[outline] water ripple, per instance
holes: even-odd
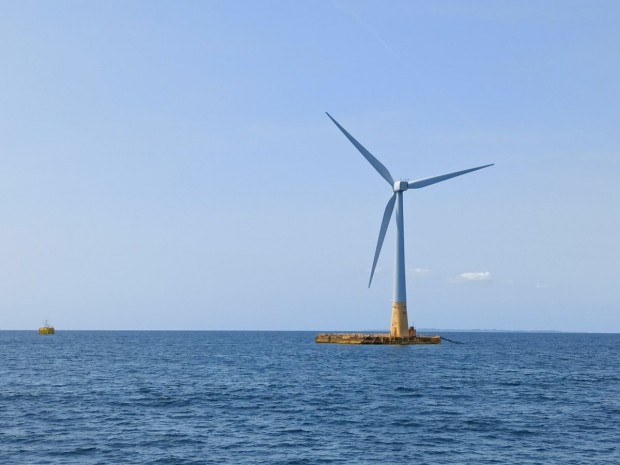
[[[313,344],[313,333],[209,332],[60,332],[53,337],[40,337],[33,333],[0,331],[0,463],[75,464],[325,464],[355,463],[492,464],[620,464],[620,335],[462,333],[455,337],[466,345],[443,344],[435,347],[342,346]]]

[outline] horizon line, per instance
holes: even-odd
[[[304,332],[327,333],[372,333],[385,332],[385,330],[370,329],[358,330],[329,330],[307,329],[165,329],[155,328],[149,329],[115,328],[117,329],[103,328],[96,329],[90,328],[74,328],[72,329],[56,329],[56,332],[85,331],[100,331],[110,332],[114,331],[141,332]],[[620,334],[620,331],[598,331],[594,330],[588,331],[559,330],[549,329],[482,329],[478,328],[472,329],[453,329],[431,328],[418,328],[417,332],[468,332],[475,333],[486,332],[517,333],[550,333],[577,334]],[[0,329],[0,331],[31,331],[36,332],[38,328],[31,329],[14,328],[12,329]]]

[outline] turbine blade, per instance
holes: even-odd
[[[342,127],[330,114],[326,112],[327,116],[332,120],[341,131],[377,171],[390,185],[394,185],[394,180],[386,167],[378,160],[365,148]]]
[[[421,188],[440,182],[465,174],[488,167],[495,165],[493,164],[486,165],[464,170],[442,175],[418,180],[412,182],[408,182],[408,189],[414,189]]]
[[[374,257],[370,278],[368,287],[370,287],[373,277],[376,266],[384,240],[388,225],[392,215],[395,203],[396,197],[396,193],[394,193],[388,202],[386,206],[382,222],[380,229],[379,236]]]

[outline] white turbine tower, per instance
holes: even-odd
[[[403,209],[403,192],[409,189],[418,189],[493,165],[491,164],[414,181],[395,181],[387,168],[346,131],[328,112],[327,115],[358,150],[376,170],[391,186],[393,193],[387,204],[381,225],[369,282],[370,287],[390,219],[396,203],[396,253],[391,326],[390,334],[394,337],[404,337],[408,335],[408,325],[406,297]]]

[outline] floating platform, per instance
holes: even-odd
[[[55,330],[53,326],[51,325],[46,321],[44,326],[40,327],[38,330],[38,334],[43,335],[51,335],[55,334]]]
[[[384,345],[406,345],[429,344],[441,344],[441,336],[435,335],[417,335],[405,337],[394,337],[387,333],[373,334],[351,333],[324,333],[316,336],[315,343],[355,344]]]

